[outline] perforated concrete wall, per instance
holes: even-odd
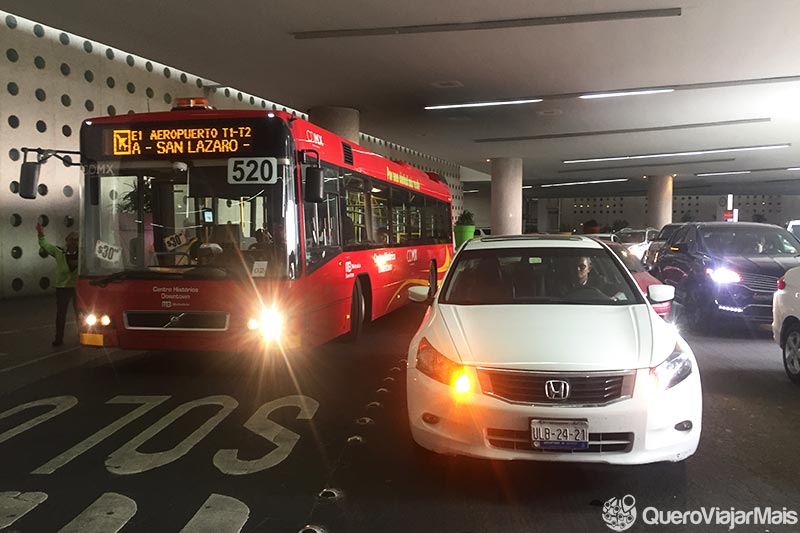
[[[50,290],[55,261],[39,252],[35,229],[36,220],[43,222],[48,240],[62,246],[66,234],[79,227],[80,167],[68,167],[52,157],[41,169],[38,199],[30,201],[17,196],[22,146],[78,151],[80,123],[90,117],[149,111],[168,110],[176,97],[206,95],[213,106],[223,109],[257,108],[292,111],[304,118],[308,116],[279,104],[144,58],[0,11],[0,41],[3,55],[0,59],[0,178],[0,297],[42,294]],[[446,177],[459,210],[461,191],[457,165],[364,134],[361,141],[371,150],[391,158],[405,161],[424,170],[438,172]]]

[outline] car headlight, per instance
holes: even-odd
[[[665,391],[684,381],[693,371],[692,357],[677,344],[675,349],[671,355],[663,362],[650,370],[651,379],[657,390]]]
[[[469,393],[473,388],[472,378],[466,367],[451,360],[434,349],[424,337],[419,344],[416,360],[416,368],[424,374],[433,379],[451,387],[456,393],[463,394]]]
[[[258,317],[259,318],[252,317],[248,319],[247,326],[249,330],[259,330],[264,340],[268,341],[279,340],[283,327],[283,315],[273,307],[268,308],[264,307]]]
[[[708,268],[706,269],[706,273],[710,276],[712,280],[719,284],[736,283],[741,282],[742,280],[741,276],[736,272],[725,267],[721,267],[716,269]]]

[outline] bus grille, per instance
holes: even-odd
[[[635,372],[593,374],[569,373],[555,373],[524,371],[512,371],[482,368],[477,371],[484,394],[514,403],[573,406],[578,405],[603,405],[632,396],[635,379]],[[569,391],[567,398],[561,399],[550,399],[546,393],[546,383],[551,380],[562,381],[568,383]]]
[[[228,330],[229,314],[222,312],[197,312],[153,311],[129,311],[124,314],[125,329],[142,330],[190,330],[223,331]]]

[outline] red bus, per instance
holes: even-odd
[[[366,323],[406,304],[409,285],[426,285],[442,276],[452,257],[451,196],[447,184],[437,176],[386,159],[289,113],[245,110],[215,110],[196,100],[182,101],[172,111],[87,119],[81,127],[80,152],[84,181],[82,211],[80,273],[77,291],[80,310],[80,343],[129,349],[245,351],[271,344],[284,348],[311,347],[345,334],[356,339]]]

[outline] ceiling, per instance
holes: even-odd
[[[233,3],[213,1],[116,0],[112,9],[102,0],[0,0],[0,9],[158,61],[301,110],[318,105],[340,105],[360,109],[362,131],[490,174],[489,157],[522,157],[525,181],[533,194],[570,196],[643,191],[643,175],[676,174],[675,187],[719,193],[731,187],[751,193],[779,191],[800,193],[800,171],[780,170],[800,165],[800,2],[793,0],[510,0],[494,3],[483,0],[387,2],[360,0],[289,2],[242,0]],[[564,160],[773,145],[791,144],[780,149],[565,164]],[[423,106],[541,97],[542,103],[447,110],[425,110]],[[576,96],[587,93],[653,87],[677,89],[669,93],[586,100]],[[539,189],[541,184],[609,179],[632,178],[629,182]],[[395,30],[324,35],[304,32],[386,28]],[[752,170],[744,175],[697,177],[697,173]],[[646,11],[634,17],[619,12]]]

